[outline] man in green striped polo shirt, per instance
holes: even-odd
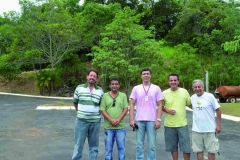
[[[78,85],[74,92],[73,103],[74,106],[77,111],[77,116],[75,126],[74,137],[75,145],[73,153],[72,160],[81,160],[82,158],[82,153],[86,137],[87,139],[88,137],[89,151],[89,160],[96,160],[97,158],[98,153],[99,137],[100,126],[101,116],[99,109],[101,99],[104,92],[103,92],[102,88],[96,85],[96,82],[98,77],[98,73],[96,70],[92,69],[88,71],[87,76],[87,83]]]

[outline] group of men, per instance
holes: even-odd
[[[75,126],[74,137],[75,145],[73,153],[72,160],[81,160],[83,148],[86,138],[88,139],[89,149],[89,160],[96,160],[98,155],[99,133],[100,129],[101,113],[104,118],[105,148],[105,160],[114,160],[112,155],[114,142],[116,140],[118,152],[118,160],[125,160],[125,143],[126,131],[124,118],[129,111],[129,124],[136,132],[136,160],[144,160],[144,148],[145,134],[147,138],[148,147],[146,156],[148,160],[156,160],[156,141],[157,131],[161,126],[162,111],[165,112],[164,130],[165,144],[165,150],[171,153],[173,160],[178,160],[178,149],[183,153],[184,160],[190,160],[190,155],[191,151],[197,154],[198,160],[204,160],[204,150],[207,150],[209,160],[215,160],[215,154],[218,153],[219,146],[216,134],[220,133],[221,129],[221,115],[220,106],[214,97],[211,93],[204,92],[204,83],[200,80],[194,80],[192,84],[194,95],[190,96],[186,89],[180,88],[178,85],[180,81],[178,74],[171,73],[168,77],[170,88],[162,92],[159,86],[151,83],[151,70],[145,67],[141,71],[142,84],[135,86],[132,91],[130,97],[130,106],[129,110],[127,95],[119,91],[120,86],[120,82],[118,78],[114,78],[110,79],[110,91],[106,93],[103,92],[102,88],[96,85],[98,74],[96,70],[92,69],[87,72],[87,83],[77,86],[74,95],[73,102],[74,106],[77,111],[77,116]],[[190,139],[187,122],[186,113],[186,106],[193,108],[192,143],[192,147],[190,144]],[[215,111],[217,116],[217,124],[215,118]]]

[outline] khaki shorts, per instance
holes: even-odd
[[[219,152],[219,143],[217,138],[215,134],[215,133],[212,132],[208,133],[202,133],[192,132],[192,148],[193,152],[197,153],[198,152],[202,152],[206,149],[207,152],[212,153],[214,154]]]

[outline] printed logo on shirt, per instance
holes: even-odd
[[[202,107],[200,106],[202,103],[198,101],[196,102],[197,106],[196,109],[201,110],[202,110]]]

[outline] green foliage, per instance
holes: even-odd
[[[227,42],[226,41],[223,45],[225,51],[229,51],[231,53],[236,53],[240,48],[240,35],[236,36],[235,36],[233,41]]]
[[[105,79],[109,77],[116,76],[121,78],[124,82],[126,89],[127,96],[130,86],[130,81],[140,76],[135,74],[141,70],[139,69],[146,66],[150,67],[156,63],[153,58],[155,57],[155,53],[157,53],[158,47],[157,42],[152,39],[153,35],[150,30],[145,30],[144,27],[138,24],[141,16],[136,14],[137,11],[131,10],[128,6],[121,11],[118,12],[112,22],[106,26],[106,31],[100,35],[103,37],[100,42],[100,46],[94,46],[90,55],[94,57],[92,63],[97,66],[103,69],[103,74]]]
[[[0,76],[4,77],[7,80],[11,82],[11,81],[16,79],[18,74],[22,73],[21,72],[20,69],[20,65],[14,62],[14,61],[11,59],[15,56],[11,54],[6,55],[5,53],[5,55],[1,55],[0,58]]]
[[[164,71],[161,77],[158,77],[158,83],[164,85],[162,84],[166,84],[163,86],[168,86],[168,80],[167,78],[170,73],[175,73],[179,74],[180,78],[180,85],[185,88],[190,89],[191,89],[191,82],[195,79],[199,79],[204,71],[203,72],[200,63],[200,61],[198,61],[199,57],[195,54],[196,50],[196,49],[192,48],[189,44],[183,43],[185,44],[180,44],[174,48],[170,47],[165,47],[161,49],[161,56],[163,60],[162,70]]]
[[[107,6],[91,3],[87,3],[84,7],[83,11],[79,13],[77,13],[75,18],[78,23],[77,26],[79,30],[82,34],[84,47],[91,47],[94,45],[99,45],[99,42],[101,37],[100,33],[104,32],[105,30],[105,26],[111,22],[115,15],[115,13],[121,10],[121,6],[118,4],[111,4]]]
[[[84,83],[85,81],[85,74],[87,69],[86,68],[81,60],[83,59],[84,61],[84,58],[80,59],[76,54],[69,54],[69,55],[64,57],[62,61],[56,66],[55,71],[61,77],[63,84],[69,87],[74,87],[78,84],[80,83]]]
[[[61,84],[61,80],[57,74],[52,72],[48,70],[44,70],[38,73],[40,74],[37,75],[37,79],[35,83],[36,87],[39,89],[41,94],[43,95],[45,91],[50,95],[53,89],[57,87]]]
[[[80,6],[77,0],[38,0],[34,1],[26,0],[19,0],[22,10],[21,14],[14,12],[5,13],[0,19],[0,64],[2,72],[6,74],[6,79],[13,80],[19,71],[31,68],[35,70],[35,66],[45,63],[51,65],[52,72],[56,72],[60,78],[70,86],[85,81],[84,73],[88,66],[84,64],[81,56],[72,56],[76,53],[83,55],[91,51],[93,65],[99,68],[102,86],[106,86],[107,79],[113,76],[119,76],[119,77],[128,91],[130,86],[141,82],[139,75],[140,68],[145,67],[151,68],[153,72],[152,81],[160,86],[168,86],[167,81],[167,75],[171,72],[178,72],[181,78],[181,86],[189,88],[191,81],[196,78],[202,79],[205,71],[209,70],[210,86],[214,88],[220,85],[239,85],[240,62],[239,55],[240,16],[239,3],[232,1],[228,3],[224,1],[208,0],[186,0],[182,1],[178,0],[163,0],[159,1],[149,0],[132,0],[128,1],[116,0],[85,0],[84,5]]]
[[[1,63],[0,66],[0,75],[6,79],[6,80],[11,81],[16,79],[18,74],[20,74],[21,73],[20,68],[18,65],[14,65],[9,63]]]
[[[81,47],[81,34],[77,30],[76,25],[77,25],[75,20],[69,12],[64,8],[65,4],[59,0],[55,1],[49,1],[41,5],[36,5],[33,3],[26,1],[22,2],[23,14],[19,22],[20,26],[18,28],[23,36],[19,36],[16,42],[16,46],[21,46],[21,50],[24,50],[25,52],[30,51],[37,50],[44,54],[40,57],[51,64],[51,68],[53,72],[56,64],[60,62],[64,55],[75,51]]]
[[[177,3],[173,0],[163,0],[159,1],[149,0],[143,0],[142,3],[141,2],[143,8],[139,9],[138,12],[139,13],[144,13],[144,15],[141,19],[141,24],[145,26],[146,29],[150,29],[150,27],[154,26],[155,28],[154,38],[158,40],[164,38],[168,33],[168,31],[172,29],[176,24],[178,20],[179,13],[181,12],[181,9],[178,1]]]

